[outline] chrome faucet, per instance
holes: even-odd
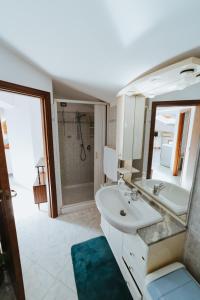
[[[158,196],[161,190],[165,188],[165,187],[164,183],[160,182],[162,183],[156,184],[153,186],[153,194]]]
[[[141,195],[140,191],[134,188],[129,191],[126,191],[124,194],[124,196],[130,196],[132,201],[135,201],[139,199],[137,198]]]

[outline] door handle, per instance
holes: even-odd
[[[0,196],[3,195],[9,196],[9,194],[10,194],[12,198],[16,197],[17,196],[17,192],[15,190],[11,189],[10,192],[9,191],[5,192],[4,191],[0,189]],[[0,203],[2,201],[1,197],[0,199]]]
[[[15,190],[11,189],[10,191],[12,199],[13,198],[17,196],[17,192]]]

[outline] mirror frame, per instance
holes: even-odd
[[[152,101],[151,104],[151,119],[150,126],[149,145],[147,166],[147,168],[146,178],[149,179],[151,178],[151,171],[152,163],[153,151],[154,133],[155,129],[156,113],[157,107],[161,107],[180,106],[193,106],[200,105],[200,100],[166,100],[162,101]],[[194,175],[191,189],[190,194],[188,207],[188,211],[186,219],[185,226],[187,226],[189,218],[190,209],[192,197],[194,186],[197,168],[197,164],[200,153],[200,140],[199,142],[197,152],[197,154],[194,171]]]

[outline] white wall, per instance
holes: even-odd
[[[7,165],[8,174],[11,175],[13,173],[11,160],[10,153],[10,149],[5,149],[5,153]],[[1,96],[0,98],[0,119],[1,121],[5,120],[5,111],[3,107],[1,107]]]
[[[181,179],[181,183],[183,187],[189,190],[191,189],[195,171],[195,167],[197,159],[198,148],[200,140],[200,127],[199,129],[200,123],[200,107],[193,107],[191,110],[190,124],[189,128],[187,144],[185,154],[184,164],[183,167]]]
[[[6,81],[26,86],[47,91],[52,92],[52,81],[50,77],[45,74],[40,70],[23,59],[16,54],[7,47],[3,45],[0,44],[0,79]]]
[[[10,145],[10,154],[12,165],[12,170],[15,181],[20,184],[32,190],[32,186],[36,178],[37,173],[36,172],[35,166],[37,162],[40,157],[44,156],[43,146],[43,142],[41,126],[42,126],[40,112],[40,99],[36,99],[31,97],[9,93],[6,93],[7,97],[7,102],[12,100],[13,108],[5,110],[5,118],[7,121],[9,143]],[[5,92],[0,92],[0,98],[3,93]]]
[[[0,80],[6,81],[42,90],[47,91],[51,93],[52,110],[52,121],[53,131],[54,151],[55,167],[56,179],[57,193],[58,205],[58,211],[61,207],[62,203],[60,173],[59,154],[58,143],[58,131],[55,113],[56,111],[56,106],[53,107],[53,93],[52,82],[51,78],[33,65],[28,62],[18,55],[14,53],[11,49],[4,45],[0,44]]]
[[[159,131],[170,132],[174,132],[174,125],[170,124],[164,124],[166,123],[159,121],[161,120],[156,119],[155,127],[155,131]]]
[[[30,127],[33,144],[33,153],[35,162],[37,163],[40,158],[43,157],[44,157],[44,142],[42,136],[43,136],[42,127],[42,120],[41,109],[40,100],[37,100],[29,101],[30,99],[27,99],[29,102],[28,107],[30,119],[30,121],[31,129]]]

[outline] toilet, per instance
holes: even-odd
[[[176,262],[147,275],[145,281],[145,288],[143,300],[148,300],[200,300],[200,286],[197,282],[188,271],[184,265],[180,263]]]

